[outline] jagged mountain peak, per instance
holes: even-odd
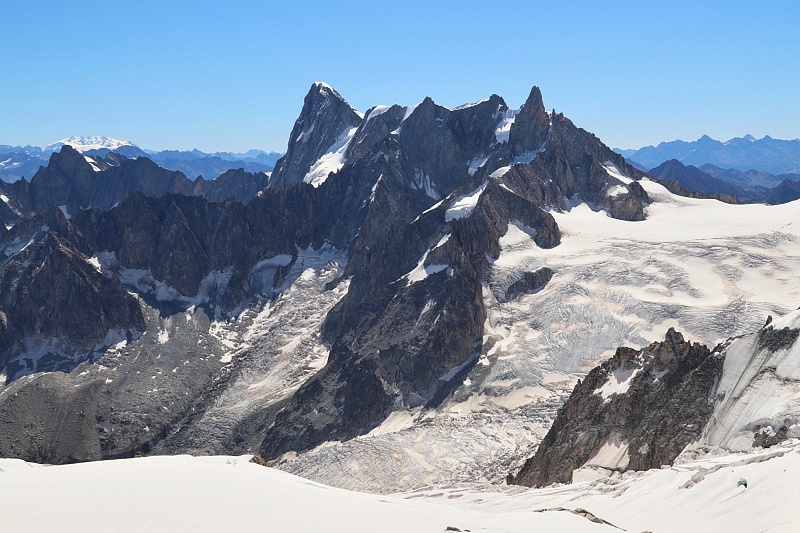
[[[534,85],[526,101],[522,106],[510,127],[509,142],[513,158],[517,158],[543,149],[550,127],[550,119],[544,106],[540,89]]]
[[[342,95],[332,87],[326,83],[322,82],[314,82],[307,93],[304,102],[304,109],[309,106],[313,108],[327,106],[326,102],[337,102],[346,106],[352,108]]]
[[[352,129],[361,124],[363,116],[354,109],[330,86],[321,82],[315,82],[306,95],[302,110],[291,132],[286,155],[277,162],[271,180],[272,186],[290,186],[303,181],[312,170],[312,166],[335,145],[341,144],[342,138]],[[328,176],[322,169],[319,173]]]

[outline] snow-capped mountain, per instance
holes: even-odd
[[[60,150],[63,146],[68,145],[77,151],[82,153],[93,150],[103,150],[114,151],[124,147],[135,147],[130,141],[124,140],[120,140],[103,136],[73,136],[48,145],[44,149],[45,154]]]
[[[674,196],[558,112],[547,112],[537,87],[517,110],[497,96],[451,110],[427,98],[415,106],[378,106],[358,113],[329,85],[313,84],[268,188],[245,204],[178,195],[135,195],[96,205],[83,202],[98,197],[79,187],[0,237],[0,286],[9,297],[0,302],[0,357],[7,382],[0,390],[0,454],[54,463],[158,453],[260,453],[279,467],[324,481],[379,492],[410,489],[447,480],[501,481],[532,455],[562,402],[579,378],[622,345],[642,348],[672,327],[707,345],[759,329],[767,315],[783,316],[798,305],[797,204],[740,206]],[[88,160],[73,150],[64,149],[52,183],[63,188],[69,168],[96,173]],[[136,178],[141,161],[124,175]]]

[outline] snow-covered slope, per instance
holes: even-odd
[[[759,332],[733,341],[724,351],[725,358],[722,375],[717,391],[718,401],[701,443],[707,446],[719,446],[734,450],[747,450],[753,447],[754,439],[779,439],[800,436],[800,344],[797,340],[800,327],[800,308]]]
[[[544,489],[529,489],[471,484],[389,496],[356,493],[325,486],[249,462],[249,456],[192,457],[188,456],[152,457],[48,467],[16,460],[0,460],[0,500],[8,511],[3,520],[4,532],[35,531],[256,531],[309,532],[436,532],[453,531],[494,532],[563,531],[580,532],[649,531],[653,532],[694,531],[788,532],[800,529],[800,509],[794,502],[800,476],[800,446],[794,441],[784,446],[752,454],[730,455],[649,472],[628,473],[618,478]],[[31,513],[31,497],[44,504],[44,509]]]

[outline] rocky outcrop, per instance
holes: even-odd
[[[513,282],[505,291],[505,294],[498,300],[502,303],[510,301],[522,294],[532,294],[539,291],[549,282],[553,275],[553,271],[546,266],[533,272],[525,272],[519,280]]]
[[[246,203],[257,196],[258,192],[269,186],[270,176],[262,172],[251,173],[240,168],[226,171],[213,180],[205,180],[199,177],[193,182],[192,195],[201,196],[213,202],[223,202],[230,199],[234,199],[242,203]]]
[[[0,222],[6,220],[12,223],[22,217],[37,213],[49,207],[60,206],[68,216],[76,215],[80,210],[94,207],[107,211],[136,193],[158,198],[165,194],[177,194],[201,196],[213,201],[223,202],[229,199],[235,199],[244,203],[248,202],[269,185],[269,175],[262,173],[248,173],[241,169],[227,171],[214,180],[197,179],[193,182],[180,172],[164,169],[146,157],[129,159],[117,153],[109,152],[104,156],[87,156],[66,145],[60,151],[52,154],[47,166],[42,166],[29,182],[20,180],[12,184],[0,184],[0,192],[8,198],[8,202],[0,202]]]
[[[538,87],[533,87],[526,101],[519,111],[510,127],[509,138],[509,146],[512,160],[522,157],[528,154],[533,154],[543,149],[550,132],[550,118],[543,104],[541,92]]]
[[[702,345],[685,341],[680,333],[670,329],[662,342],[654,343],[640,351],[620,347],[612,358],[590,372],[576,387],[558,414],[550,430],[540,445],[536,453],[510,481],[518,485],[543,486],[554,482],[569,483],[577,469],[598,469],[607,471],[644,470],[671,463],[688,444],[698,440],[713,411],[717,384],[722,373],[723,357]]]

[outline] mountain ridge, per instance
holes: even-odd
[[[705,164],[711,164],[721,168],[733,168],[743,171],[754,169],[776,174],[787,173],[797,173],[800,168],[800,139],[787,140],[775,139],[767,135],[760,140],[748,135],[722,142],[704,135],[695,141],[686,142],[681,140],[662,142],[657,145],[628,150],[614,149],[619,153],[647,168],[653,168],[668,160],[675,159],[687,165],[701,166]]]
[[[10,370],[0,391],[1,453],[54,463],[148,454],[257,452],[281,468],[326,481],[387,492],[452,480],[501,480],[529,456],[567,393],[582,374],[622,345],[643,347],[672,326],[705,343],[755,329],[767,314],[784,314],[800,296],[788,279],[798,263],[793,206],[733,205],[672,195],[561,113],[548,112],[536,87],[517,110],[495,95],[475,104],[449,109],[427,98],[415,106],[375,106],[362,115],[331,90],[313,84],[289,142],[282,180],[269,183],[246,203],[179,194],[133,195],[86,209],[52,206],[0,233],[0,275],[13,279],[17,270],[43,276],[37,261],[56,237],[71,245],[69,272],[87,272],[135,299],[142,322],[128,324],[131,336],[90,331],[93,351],[54,342],[40,307],[28,306],[27,331],[17,323],[15,309],[22,291],[3,292],[1,323],[18,332],[0,360]],[[74,198],[98,174],[129,168],[133,179],[150,163],[87,155],[68,150],[56,158],[50,172],[76,178]],[[83,406],[68,413],[70,431],[59,433],[48,406],[59,404]],[[83,296],[87,290],[66,277],[52,280]],[[62,311],[80,316],[67,300]],[[15,361],[32,372],[19,374]]]
[[[239,153],[229,152],[220,152],[206,153],[196,149],[190,150],[152,150],[140,148],[129,141],[123,141],[103,136],[73,136],[43,147],[0,145],[0,181],[13,182],[26,177],[32,177],[40,166],[46,166],[51,154],[60,150],[66,145],[87,156],[105,158],[110,152],[130,158],[147,157],[168,170],[179,170],[192,179],[203,176],[208,179],[216,177],[229,170],[242,169],[248,172],[270,172],[282,154],[254,149]]]

